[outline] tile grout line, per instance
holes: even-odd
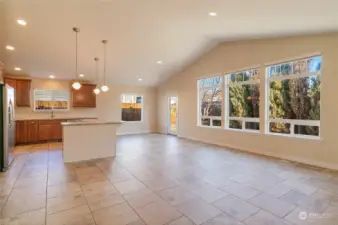
[[[97,168],[98,167],[100,171],[104,174],[107,179],[109,183],[111,183],[116,190],[121,195],[125,202],[123,202],[115,205],[117,205],[125,203],[130,207],[139,218],[145,225],[147,225],[147,224],[136,211],[129,203],[122,193],[120,193],[118,189],[116,187],[110,180],[106,174],[104,172],[101,167],[97,166],[96,162],[95,164]],[[123,168],[119,163],[116,163]],[[133,176],[132,173],[131,175]],[[108,206],[111,207],[113,206]],[[109,207],[104,207],[107,208]]]

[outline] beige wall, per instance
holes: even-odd
[[[56,112],[56,118],[65,118],[94,117],[103,120],[121,121],[121,106],[120,97],[122,93],[133,93],[141,95],[144,97],[143,114],[143,122],[126,123],[119,128],[118,133],[120,134],[139,133],[154,132],[156,128],[156,108],[155,89],[153,88],[138,87],[118,86],[109,85],[110,89],[107,93],[100,93],[97,98],[97,108],[75,108],[71,107],[69,111],[65,112]],[[15,114],[17,119],[36,119],[49,118],[51,113],[45,112],[33,112],[33,89],[67,90],[71,92],[71,85],[70,81],[62,80],[38,79],[32,79],[31,88],[31,108],[27,107],[17,107]]]
[[[321,166],[338,169],[338,105],[335,100],[338,95],[338,33],[331,34],[255,40],[224,43],[205,55],[198,61],[157,88],[158,114],[158,130],[166,134],[167,124],[167,97],[172,94],[178,94],[178,135],[183,137],[254,152]],[[197,126],[197,80],[202,77],[211,76],[252,66],[261,65],[261,97],[264,98],[265,94],[264,85],[265,81],[263,64],[310,54],[320,51],[323,55],[321,103],[321,134],[322,140],[312,140],[277,136],[273,135],[259,134],[213,128],[203,128]],[[265,101],[261,99],[260,113],[262,126],[264,124],[265,112]]]

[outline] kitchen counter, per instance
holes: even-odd
[[[63,132],[63,159],[65,163],[73,162],[77,162],[95,159],[110,157],[114,157],[116,154],[116,132],[118,127],[123,123],[119,121],[115,121],[85,120],[80,122],[65,122],[61,123]]]
[[[85,120],[83,121],[69,122],[65,122],[61,123],[63,127],[64,126],[79,126],[96,125],[105,125],[114,124],[118,125],[123,123],[120,121],[106,121],[92,120],[94,121],[87,120],[89,121]]]
[[[99,118],[93,117],[55,117],[53,118],[23,118],[15,119],[16,121],[20,121],[37,120],[96,120]]]

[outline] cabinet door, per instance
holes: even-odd
[[[56,140],[61,140],[62,138],[62,127],[60,123],[53,125],[53,139]]]
[[[38,121],[27,121],[27,134],[28,142],[32,142],[32,143],[40,141],[39,140],[38,125]]]
[[[16,80],[14,79],[8,78],[4,78],[4,83],[7,84],[15,89],[16,87]]]
[[[24,106],[22,107],[28,106],[29,108],[30,104],[30,87],[31,81],[29,80],[16,80],[16,105],[19,106]]]
[[[72,89],[72,93],[73,107],[96,107],[96,96],[93,91],[95,89],[96,85],[90,84],[82,84],[81,88],[78,90]]]
[[[53,135],[51,128],[52,130],[52,126],[49,124],[39,124],[39,130],[38,130],[39,141],[45,141],[52,140],[52,133]]]
[[[28,142],[27,141],[27,124],[26,122],[28,121],[16,121],[16,132],[15,130],[16,136],[16,144],[20,144]]]

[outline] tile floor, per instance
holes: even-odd
[[[119,137],[117,147],[117,157],[67,165],[62,162],[62,143],[55,143],[16,147],[17,158],[9,171],[0,174],[0,189],[1,225],[173,225],[191,225],[195,224],[212,225],[261,225],[314,224],[321,225],[338,224],[338,172],[245,153],[174,137],[154,134]]]

